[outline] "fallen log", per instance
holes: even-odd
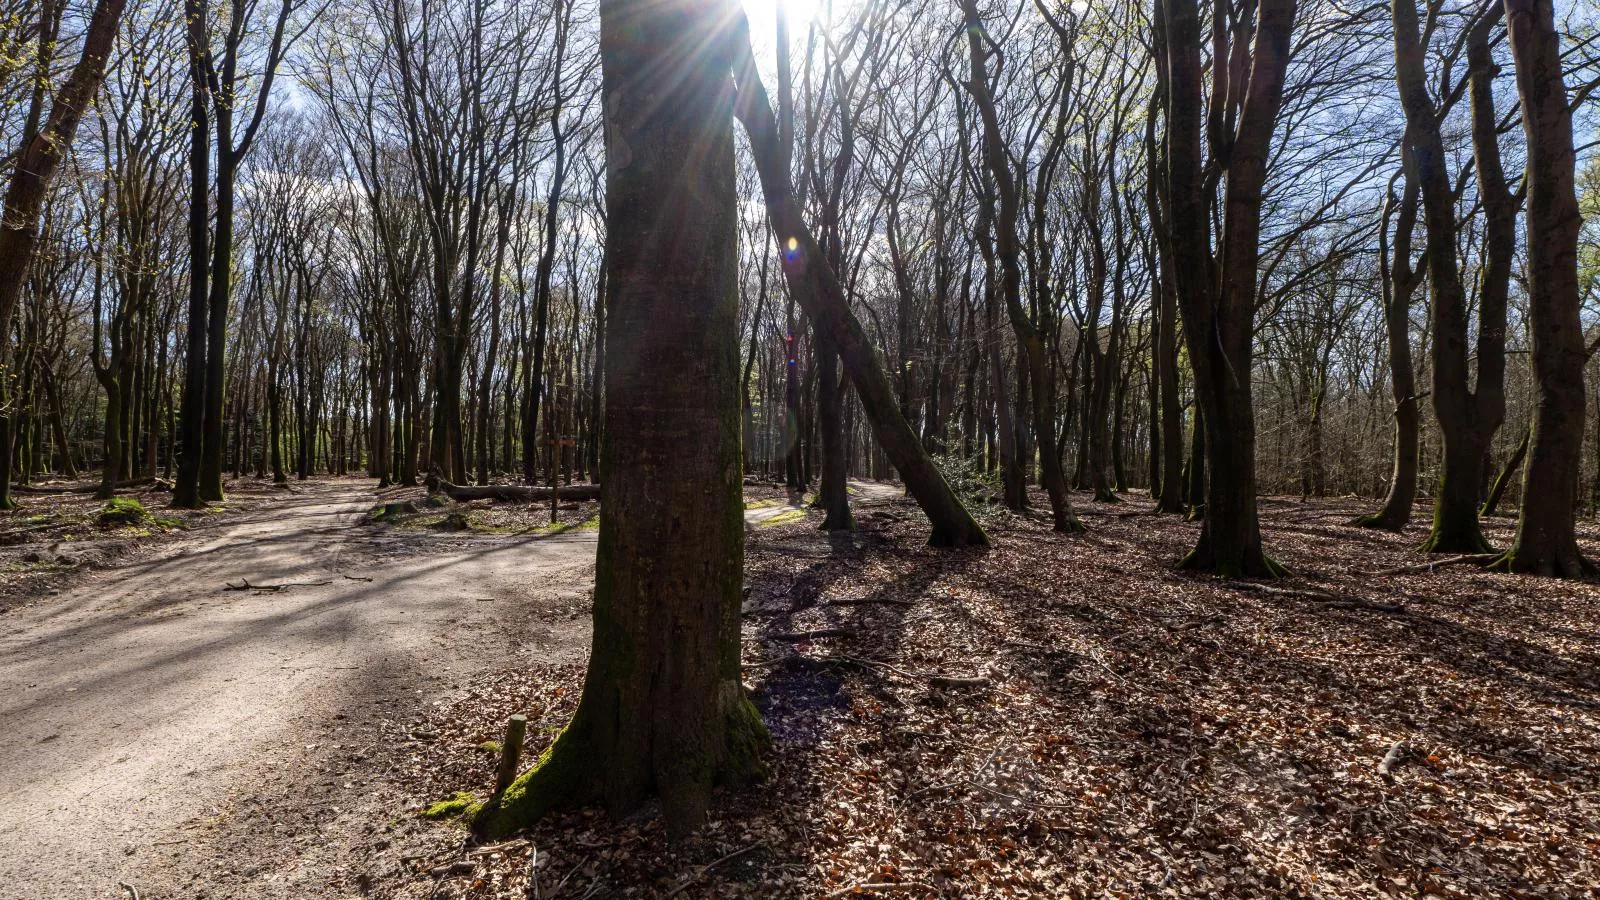
[[[25,485],[13,484],[11,490],[16,493],[51,495],[68,494],[92,494],[100,489],[101,485],[99,481],[87,483],[62,485]],[[155,484],[157,479],[149,476],[118,482],[115,487],[118,490]]]
[[[545,501],[551,499],[552,489],[548,486],[496,485],[476,486],[455,485],[441,479],[437,481],[437,489],[454,500],[462,502],[483,499],[505,502],[518,503]],[[556,492],[559,499],[576,501],[599,500],[601,495],[601,486],[597,484],[562,485]]]

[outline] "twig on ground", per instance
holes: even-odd
[[[866,597],[862,598],[839,598],[823,602],[818,605],[825,606],[891,605],[909,607],[914,605],[915,601],[881,597]]]
[[[796,643],[825,638],[848,637],[853,637],[855,633],[852,629],[836,628],[825,628],[806,631],[766,635],[762,639],[778,642]]]
[[[303,582],[295,582],[276,584],[252,584],[243,578],[238,586],[226,581],[224,590],[236,591],[251,590],[263,592],[279,592],[294,587],[327,586],[333,581]]]
[[[974,676],[962,676],[942,674],[933,674],[927,680],[932,687],[947,688],[987,687],[992,683],[988,677]]]
[[[349,580],[363,582],[371,582],[375,579],[371,577],[357,576],[341,573],[341,577]]]
[[[119,888],[127,891],[130,896],[131,900],[141,900],[140,894],[134,886],[126,882],[120,881],[118,883]]]
[[[759,841],[723,856],[712,862],[701,867],[694,873],[687,877],[665,895],[669,898],[675,896],[691,885],[697,882],[710,870],[723,863],[743,855],[764,845]]]
[[[918,882],[866,882],[855,884],[827,895],[828,898],[836,898],[861,893],[865,891],[906,889],[935,890],[931,885]]]

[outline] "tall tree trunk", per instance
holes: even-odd
[[[1019,368],[1025,371],[1032,396],[1032,423],[1041,462],[1041,478],[1050,500],[1054,529],[1059,532],[1075,532],[1083,530],[1072,509],[1058,451],[1056,424],[1056,384],[1049,371],[1045,338],[1022,305],[1018,218],[1020,203],[1016,178],[1005,146],[986,71],[987,43],[975,0],[960,0],[966,18],[971,80],[968,85],[982,118],[984,158],[998,195],[994,219],[995,249],[1000,275],[1000,291],[1017,340]]]
[[[843,425],[844,406],[846,399],[845,385],[839,380],[839,355],[830,337],[820,329],[816,332],[813,346],[816,371],[818,421],[822,458],[819,488],[813,505],[824,510],[826,515],[820,529],[831,531],[854,530],[854,521],[848,501],[847,480],[847,462],[848,446]]]
[[[1355,519],[1354,525],[1399,531],[1404,528],[1411,518],[1418,480],[1420,415],[1410,340],[1411,300],[1420,277],[1411,264],[1411,244],[1418,212],[1419,192],[1409,151],[1403,150],[1405,171],[1391,252],[1388,219],[1397,207],[1392,192],[1386,201],[1379,232],[1379,263],[1392,396],[1394,404],[1393,467],[1386,501],[1378,512]]]
[[[1474,151],[1485,208],[1485,261],[1480,308],[1480,347],[1476,390],[1469,389],[1468,304],[1457,261],[1457,229],[1454,191],[1447,173],[1438,112],[1428,92],[1422,43],[1414,0],[1392,0],[1397,82],[1407,121],[1405,141],[1415,167],[1426,223],[1428,279],[1433,309],[1433,404],[1443,443],[1443,462],[1431,533],[1419,549],[1428,552],[1475,553],[1489,550],[1478,519],[1483,454],[1503,412],[1504,276],[1509,276],[1508,228],[1514,224],[1515,206],[1506,215],[1503,178],[1500,173],[1490,87],[1492,76],[1485,73],[1478,57],[1487,53],[1486,41],[1476,38],[1468,59],[1473,60],[1472,91]]]
[[[592,651],[582,697],[572,721],[537,766],[475,817],[479,832],[499,836],[528,823],[555,806],[600,801],[620,817],[657,793],[669,833],[681,836],[704,822],[713,785],[742,782],[758,773],[767,734],[741,683],[739,658],[743,536],[738,420],[737,205],[729,81],[731,42],[706,38],[726,28],[731,10],[725,2],[616,0],[602,8],[601,40],[608,133],[607,197],[611,276],[608,318],[613,365],[607,366],[607,439],[602,461],[605,494],[596,570]]]
[[[1560,43],[1551,0],[1504,0],[1528,150],[1527,246],[1533,365],[1537,386],[1530,452],[1516,537],[1500,563],[1509,571],[1573,578],[1594,576],[1596,567],[1581,555],[1575,539],[1575,518],[1585,412],[1583,371],[1587,356],[1581,331],[1577,249],[1581,220],[1575,192],[1575,161],[1571,110],[1564,84]]]
[[[1195,377],[1196,393],[1204,435],[1207,489],[1205,519],[1198,544],[1181,565],[1229,576],[1277,576],[1283,572],[1262,550],[1255,490],[1255,428],[1251,390],[1251,376],[1262,190],[1274,124],[1281,103],[1295,9],[1294,0],[1265,0],[1260,6],[1247,82],[1239,86],[1238,129],[1228,140],[1219,259],[1211,257],[1208,224],[1210,220],[1200,151],[1202,74],[1198,9],[1192,0],[1167,0],[1166,15],[1170,102],[1167,150],[1169,206],[1173,228],[1174,270]],[[1221,97],[1231,96],[1225,81],[1213,80]],[[1219,114],[1218,97],[1213,96],[1213,110]]]
[[[229,151],[232,146],[231,112],[224,110],[217,115],[217,134],[220,150],[216,181],[216,213],[212,241],[206,360],[206,384],[202,414],[201,457],[199,477],[199,494],[202,501],[217,502],[223,501],[223,474],[225,427],[224,409],[225,391],[225,348],[231,290],[236,168]]]
[[[191,87],[189,167],[190,171],[188,223],[189,237],[189,288],[185,372],[179,415],[181,449],[171,505],[183,508],[203,507],[201,492],[202,435],[207,383],[207,349],[209,329],[208,287],[210,282],[209,190],[210,186],[210,112],[204,59],[201,50],[209,39],[206,28],[206,5],[204,0],[185,0],[185,19],[187,24]]]

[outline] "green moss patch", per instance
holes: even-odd
[[[424,809],[422,813],[422,817],[433,820],[439,820],[458,817],[466,814],[475,805],[472,795],[464,791],[456,793],[452,798],[435,802]]]
[[[803,519],[806,514],[804,509],[790,509],[775,514],[756,523],[758,527],[770,527]]]
[[[129,497],[119,497],[109,500],[96,516],[96,525],[107,528],[140,525],[149,521],[151,517],[149,513],[138,499]]]

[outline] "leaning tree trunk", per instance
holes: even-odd
[[[1524,434],[1513,453],[1493,482],[1480,513],[1480,518],[1486,518],[1496,515],[1498,507],[1508,486],[1526,458],[1532,433],[1531,426],[1524,430]]]
[[[12,317],[30,269],[38,238],[38,221],[48,187],[72,145],[80,119],[103,81],[107,57],[115,40],[124,0],[98,0],[88,23],[81,55],[54,99],[45,122],[35,133],[23,135],[27,139],[15,158],[11,178],[0,212],[0,380],[0,410],[10,409],[9,374],[3,371],[9,356]],[[9,411],[0,418],[0,509],[13,508],[10,493],[13,419]],[[35,113],[41,100],[35,99]]]
[[[1516,538],[1500,564],[1509,571],[1574,578],[1594,575],[1595,567],[1579,552],[1574,531],[1585,412],[1583,373],[1586,357],[1581,328],[1577,249],[1581,220],[1575,193],[1575,162],[1571,111],[1564,86],[1561,51],[1551,0],[1504,0],[1528,150],[1528,186],[1527,237],[1532,356],[1537,388],[1530,453]]]
[[[532,822],[554,806],[602,801],[615,816],[635,810],[652,794],[659,795],[669,833],[681,835],[703,823],[714,785],[744,781],[759,772],[766,732],[740,681],[740,608],[743,544],[738,404],[737,219],[729,42],[705,39],[728,26],[729,4],[699,0],[615,0],[602,7],[601,45],[608,132],[607,206],[610,277],[603,478],[605,494],[596,571],[592,652],[582,696],[573,719],[536,766],[474,817],[479,832],[499,836]]]
[[[892,384],[877,353],[850,310],[835,273],[828,267],[796,204],[787,168],[783,168],[778,126],[764,86],[759,79],[749,45],[747,25],[739,15],[737,24],[742,33],[735,41],[738,101],[735,107],[748,135],[762,185],[769,221],[784,250],[784,274],[793,295],[809,315],[818,330],[828,329],[870,422],[876,438],[932,525],[931,543],[937,546],[988,545],[988,538],[936,468],[916,434],[899,410]]]

